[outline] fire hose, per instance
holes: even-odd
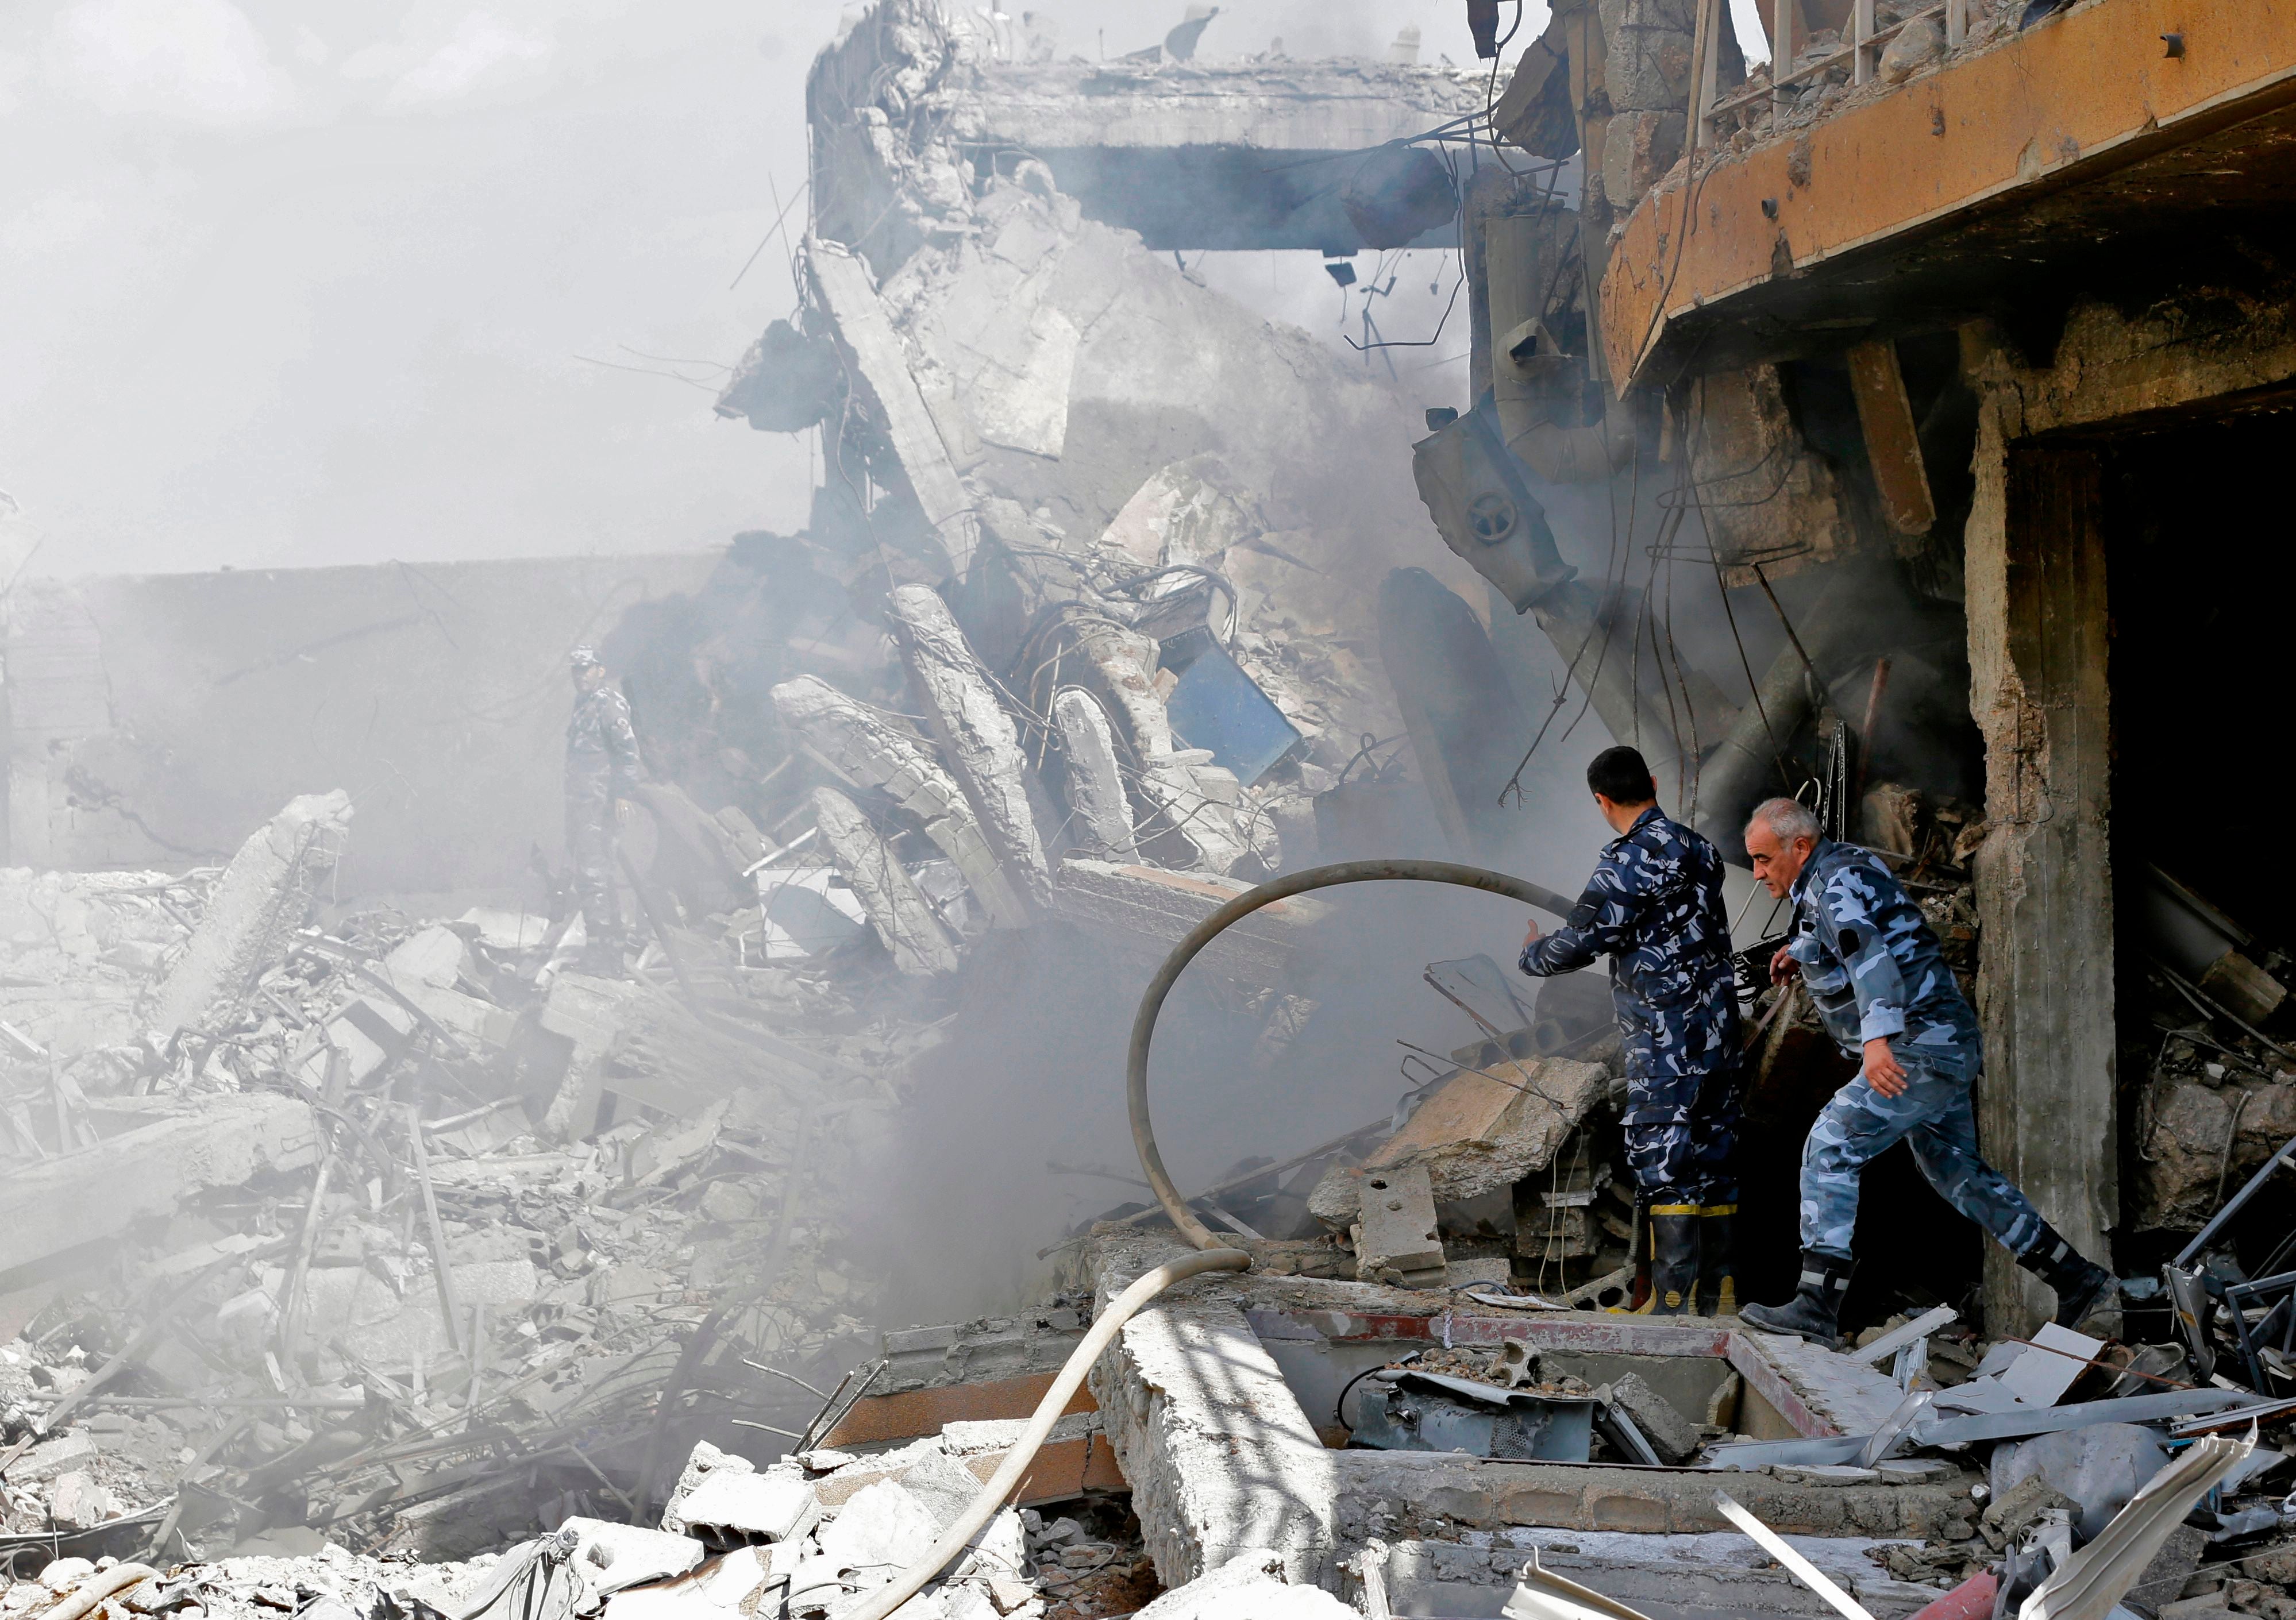
[[[925,1555],[841,1620],[886,1620],[960,1555],[1013,1492],[1090,1367],[1125,1324],[1159,1294],[1177,1282],[1207,1272],[1248,1270],[1250,1256],[1220,1241],[1187,1207],[1164,1167],[1149,1118],[1145,1077],[1154,1027],[1168,993],[1188,963],[1226,929],[1265,906],[1310,890],[1369,881],[1405,880],[1446,884],[1493,893],[1565,917],[1574,903],[1538,885],[1481,868],[1446,862],[1406,859],[1349,862],[1309,868],[1251,888],[1212,912],[1174,948],[1144,993],[1136,1019],[1128,1055],[1128,1093],[1133,1134],[1143,1167],[1162,1207],[1180,1232],[1200,1251],[1142,1275],[1103,1311],[1060,1371],[996,1473]]]

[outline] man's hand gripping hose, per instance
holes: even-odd
[[[1222,1242],[1189,1210],[1164,1167],[1149,1117],[1146,1084],[1149,1054],[1155,1025],[1165,999],[1187,964],[1228,927],[1266,906],[1302,892],[1361,882],[1398,880],[1446,884],[1490,892],[1567,918],[1572,902],[1540,886],[1485,869],[1447,862],[1404,859],[1349,862],[1311,868],[1271,880],[1234,897],[1207,917],[1174,948],[1144,993],[1134,1025],[1128,1056],[1128,1091],[1132,1131],[1144,1174],[1175,1226],[1200,1252],[1157,1268],[1138,1279],[1104,1309],[1060,1371],[995,1475],[927,1553],[890,1585],[877,1590],[836,1620],[887,1620],[961,1554],[1013,1492],[1087,1370],[1127,1321],[1168,1286],[1205,1272],[1248,1270],[1250,1256]]]

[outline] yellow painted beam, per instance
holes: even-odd
[[[1606,358],[1622,395],[1664,341],[1669,323],[1698,311],[1727,317],[1726,300],[1784,274],[1808,273],[1837,258],[1945,226],[1961,211],[2039,196],[2109,172],[2285,103],[2296,94],[2296,0],[2091,0],[1996,47],[1958,59],[1898,88],[1735,154],[1727,150],[1653,189],[1630,215],[1601,283]],[[2182,35],[2184,54],[2168,56],[2161,36]]]

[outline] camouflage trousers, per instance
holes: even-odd
[[[1891,1049],[1905,1070],[1907,1088],[1895,1099],[1879,1096],[1861,1075],[1836,1092],[1813,1125],[1806,1142],[1800,1177],[1800,1239],[1803,1250],[1850,1259],[1862,1171],[1869,1162],[1903,1138],[1925,1177],[1945,1200],[2020,1256],[2040,1240],[2046,1223],[2029,1199],[1979,1155],[1972,1092],[1981,1062],[1973,1047],[1927,1048],[1894,1041]]]
[[[566,835],[572,875],[572,888],[583,918],[586,935],[593,948],[620,945],[622,930],[616,867],[617,830],[611,794],[603,786],[595,791],[569,790]]]
[[[1704,998],[1684,1007],[1659,1011],[1616,989],[1613,993],[1628,1095],[1623,1122],[1628,1161],[1638,1189],[1652,1207],[1733,1205],[1737,1201],[1736,1145],[1743,1094],[1739,1024],[1726,978]]]

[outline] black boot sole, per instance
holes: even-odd
[[[1791,1335],[1828,1350],[1838,1350],[1842,1343],[1839,1332],[1824,1333],[1785,1321],[1772,1322],[1756,1315],[1757,1312],[1764,1312],[1765,1306],[1741,1306],[1737,1320],[1759,1331]]]

